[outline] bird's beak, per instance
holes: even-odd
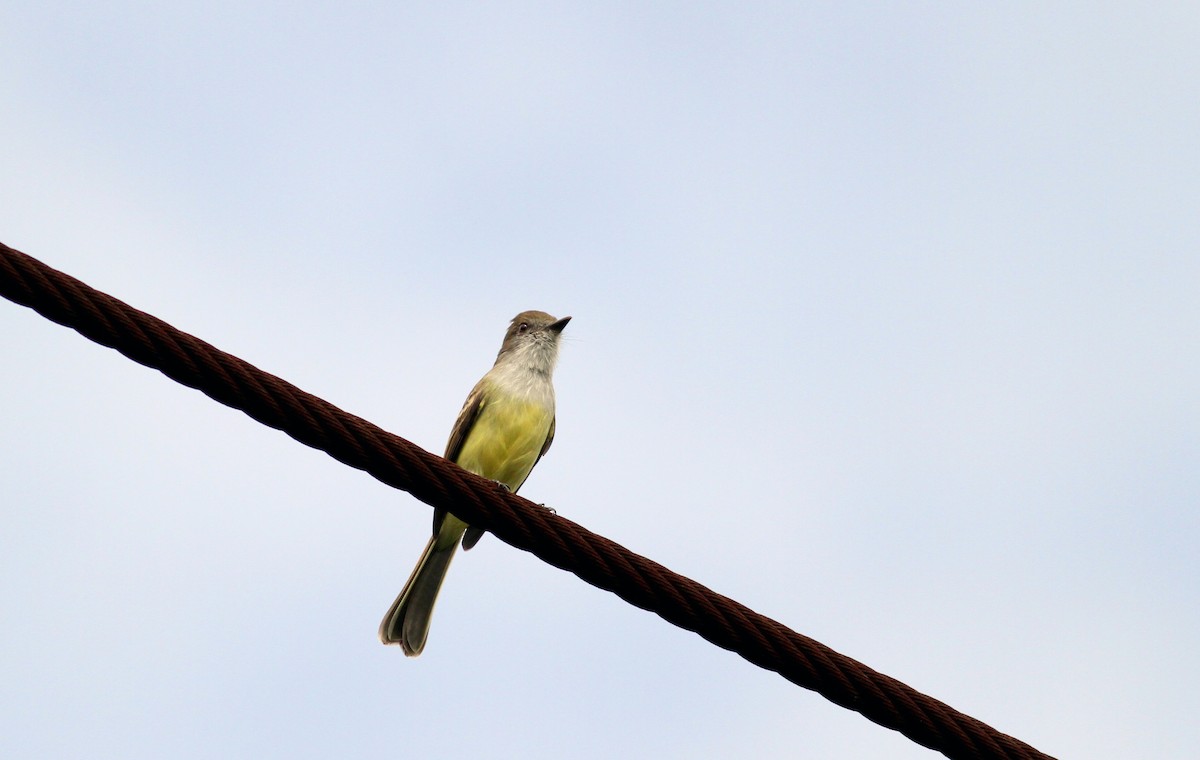
[[[550,330],[557,334],[560,334],[572,317],[568,316],[560,319],[548,325],[546,329]]]

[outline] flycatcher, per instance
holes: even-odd
[[[560,334],[571,318],[558,319],[542,311],[525,311],[513,317],[494,365],[471,390],[450,434],[445,457],[471,472],[499,482],[515,493],[553,442],[555,431],[555,397],[551,377],[557,361]],[[433,534],[414,571],[381,623],[378,635],[384,644],[399,644],[407,656],[418,656],[424,649],[437,596],[460,540],[464,550],[474,547],[484,532],[440,509],[434,513]]]

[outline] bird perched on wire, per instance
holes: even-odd
[[[477,475],[497,481],[515,493],[553,442],[555,431],[555,395],[551,377],[557,361],[560,337],[571,316],[558,319],[542,311],[524,311],[512,319],[493,367],[482,377],[469,394],[451,432],[444,457]],[[418,656],[425,646],[434,605],[452,559],[460,542],[465,550],[472,548],[484,533],[442,509],[435,510],[432,536],[405,586],[381,622],[378,636],[384,644],[399,644],[407,656]]]

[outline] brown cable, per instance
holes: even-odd
[[[295,438],[432,506],[445,509],[505,541],[667,620],[872,720],[951,758],[1049,758],[1030,746],[780,624],[748,608],[461,468],[337,407],[40,262],[0,243],[0,294],[127,356]]]

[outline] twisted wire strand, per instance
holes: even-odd
[[[865,717],[949,758],[1049,758],[1034,748],[744,606],[463,469],[458,466],[163,322],[0,242],[0,294],[44,316],[247,415],[429,504],[449,511],[506,542],[660,617]]]

